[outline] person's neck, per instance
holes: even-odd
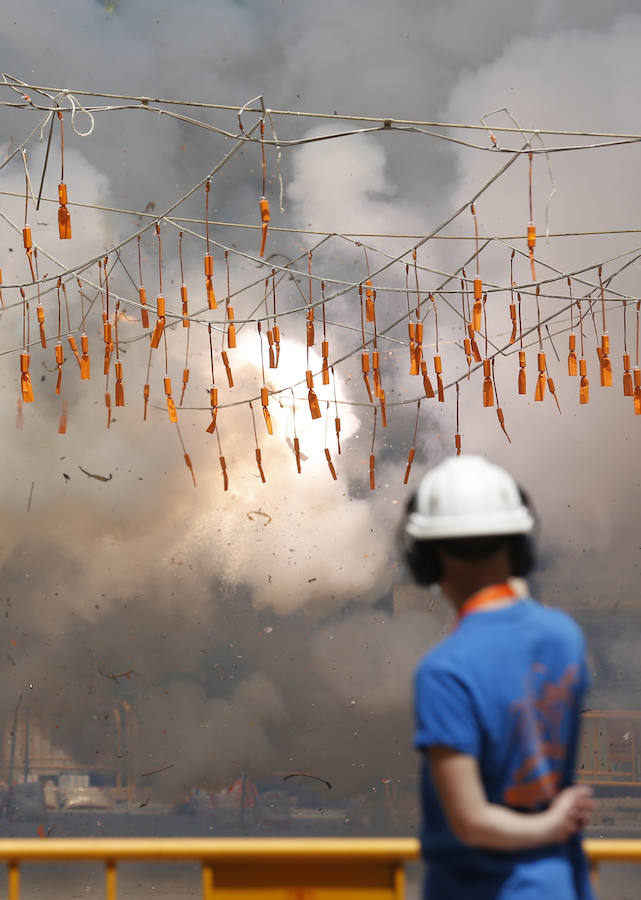
[[[511,574],[510,567],[498,560],[496,565],[485,565],[481,567],[471,566],[461,570],[446,580],[442,587],[458,614],[467,601],[476,594],[483,590],[493,586],[507,582]],[[505,599],[499,602],[506,603]]]

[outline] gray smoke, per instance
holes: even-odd
[[[440,626],[419,612],[390,616],[389,592],[400,571],[393,536],[407,492],[401,482],[414,427],[415,407],[390,407],[387,432],[377,425],[377,492],[367,493],[372,414],[341,405],[344,453],[338,456],[331,423],[310,422],[303,391],[297,389],[296,427],[306,459],[300,478],[287,440],[295,437],[291,394],[272,404],[276,436],[266,436],[259,403],[254,406],[267,483],[257,477],[251,416],[246,406],[220,410],[219,429],[232,485],[223,493],[216,440],[204,432],[209,414],[197,410],[181,413],[181,430],[199,482],[194,491],[163,404],[164,359],[153,360],[150,420],[142,424],[142,392],[147,363],[134,322],[120,321],[127,402],[107,433],[96,310],[91,320],[93,381],[79,383],[70,358],[62,375],[70,419],[66,436],[56,434],[61,405],[54,391],[53,348],[31,352],[36,403],[23,409],[23,429],[15,429],[18,380],[15,354],[2,358],[3,500],[1,555],[6,657],[1,715],[8,721],[19,696],[53,726],[56,740],[87,764],[113,756],[113,704],[122,698],[134,705],[139,723],[136,772],[174,765],[152,782],[158,793],[174,798],[193,785],[221,787],[244,769],[258,777],[289,769],[316,770],[347,794],[391,777],[410,780],[415,766],[410,744],[410,672],[421,654],[440,635]],[[122,1],[110,6],[65,1],[51,11],[38,2],[10,3],[2,44],[2,68],[23,80],[63,88],[240,104],[260,93],[272,108],[473,122],[504,105],[527,127],[637,132],[638,39],[641,22],[633,3],[535,3],[507,8],[504,3],[352,4],[198,2],[139,5]],[[609,314],[616,387],[599,389],[592,318],[585,319],[592,394],[588,408],[578,408],[578,386],[564,374],[565,333],[554,339],[562,362],[546,347],[561,406],[532,403],[537,347],[528,350],[529,397],[516,397],[516,356],[498,359],[496,374],[511,445],[498,427],[495,410],[482,409],[479,375],[461,386],[461,427],[465,452],[481,452],[507,466],[532,494],[542,521],[545,567],[538,580],[542,598],[586,612],[631,606],[639,580],[637,419],[620,391],[621,309]],[[311,144],[284,152],[285,214],[278,213],[275,154],[268,152],[272,223],[321,231],[426,233],[497,171],[505,157],[395,132]],[[97,113],[95,133],[83,140],[65,124],[65,173],[72,201],[160,213],[229,151],[232,142],[155,112]],[[552,156],[557,192],[550,206],[551,232],[635,227],[636,145]],[[29,214],[36,239],[66,265],[90,257],[140,227],[136,220],[72,207],[74,239],[67,248],[55,236],[55,203]],[[550,186],[545,160],[535,159],[535,211],[541,256],[564,273],[634,247],[635,235],[544,241],[544,209]],[[240,151],[212,182],[211,218],[256,223],[261,174],[258,146]],[[476,203],[482,233],[523,234],[528,220],[526,158],[522,159]],[[444,408],[423,403],[414,474],[453,451],[453,392]],[[314,272],[346,280],[363,278],[363,250],[336,238],[314,254]],[[300,378],[306,368],[303,324],[293,317],[284,324],[282,362],[269,384],[277,390]],[[233,359],[236,397],[254,395],[260,375],[260,350],[255,329],[247,327]],[[209,354],[203,329],[192,328],[191,383],[184,405],[207,407]],[[460,321],[441,304],[439,318],[446,381],[464,371]],[[407,349],[384,344],[388,401],[420,393],[407,371]],[[2,225],[0,251],[4,283],[27,278],[20,236]],[[451,272],[473,248],[442,243],[420,251],[419,264]],[[39,120],[40,113],[3,109],[2,141],[14,147]],[[163,225],[167,303],[178,298],[177,234]],[[364,401],[358,358],[337,368],[339,399]],[[334,132],[345,125],[276,118],[281,139]],[[185,280],[195,297],[202,292],[202,242],[185,240]],[[480,257],[484,281],[509,283],[508,246]],[[142,239],[144,276],[150,298],[157,292],[156,243],[151,232]],[[178,394],[186,337],[178,327],[169,333],[169,368]],[[214,239],[256,255],[258,235],[219,228]],[[304,254],[314,239],[271,235],[268,253]],[[232,257],[232,290],[264,276],[254,264]],[[0,189],[21,193],[25,176],[19,157],[0,173]],[[488,309],[491,334],[510,332],[506,295]],[[20,345],[22,321],[10,312],[2,316],[3,350]],[[405,297],[380,292],[378,304],[387,323],[403,313]],[[44,195],[54,197],[59,170],[58,133],[55,129]],[[236,132],[236,115],[193,109],[186,113]],[[351,293],[330,307],[332,319],[359,321]],[[284,280],[278,290],[282,309],[302,304],[295,283]],[[332,354],[356,348],[360,337],[333,329]],[[45,142],[30,146],[29,167],[37,189]],[[263,300],[261,283],[235,306],[238,318]],[[2,211],[21,226],[22,200],[2,196]],[[636,294],[637,264],[616,280],[616,289]],[[394,256],[412,244],[407,240],[376,240],[376,247]],[[48,334],[55,334],[56,296],[46,295]],[[121,270],[111,286],[125,297],[136,294]],[[203,218],[202,190],[180,212]],[[122,258],[137,282],[135,246],[128,246]],[[331,481],[323,453],[329,445],[340,479]],[[468,212],[450,233],[471,234],[473,224]],[[421,273],[421,292],[434,289],[442,279]],[[517,257],[514,277],[527,283],[529,267]],[[224,297],[224,265],[217,254],[216,285]],[[434,338],[432,316],[425,327],[429,362]],[[74,322],[79,320],[79,295],[69,290]],[[384,285],[403,286],[400,273],[384,275]],[[78,467],[113,479],[106,483],[84,475]],[[464,137],[490,145],[482,131]],[[631,670],[636,657],[618,648]],[[528,299],[526,325],[537,321]],[[40,272],[55,270],[41,255]],[[390,334],[406,340],[404,324]]]

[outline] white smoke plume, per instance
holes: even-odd
[[[344,452],[338,457],[330,423],[311,422],[299,388],[295,425],[306,457],[300,478],[287,439],[294,436],[290,394],[272,403],[276,435],[266,436],[259,403],[254,404],[267,484],[257,477],[251,417],[246,406],[220,410],[218,426],[232,484],[223,494],[216,439],[204,433],[207,413],[185,411],[180,426],[199,481],[195,491],[162,406],[163,361],[154,360],[150,421],[141,423],[146,357],[133,342],[138,326],[122,321],[127,403],[107,433],[101,379],[78,384],[72,358],[64,366],[70,422],[65,436],[55,434],[61,401],[54,393],[53,351],[32,351],[36,404],[23,410],[23,430],[15,429],[18,378],[15,354],[2,358],[3,498],[1,595],[5,613],[6,673],[1,712],[8,721],[20,695],[51,722],[58,740],[87,764],[113,756],[104,723],[118,697],[134,704],[139,722],[136,772],[175,764],[152,783],[166,797],[176,797],[193,785],[220,787],[244,769],[258,777],[289,768],[316,769],[347,794],[389,776],[409,778],[414,770],[409,721],[410,672],[421,654],[441,631],[427,617],[413,612],[392,618],[380,603],[397,574],[393,534],[407,492],[401,484],[416,408],[389,408],[390,428],[378,432],[376,493],[366,495],[371,414],[341,405]],[[504,3],[350,4],[216,2],[92,5],[70,0],[50,11],[41,2],[11,3],[1,43],[3,69],[26,81],[63,88],[239,104],[261,92],[270,107],[463,122],[505,105],[528,127],[637,132],[638,38],[641,22],[631,3],[535,3],[507,8]],[[497,379],[512,445],[508,445],[492,410],[482,410],[479,376],[461,387],[464,450],[485,453],[510,468],[532,494],[542,521],[547,565],[539,580],[543,596],[568,607],[626,607],[638,583],[638,424],[619,388],[599,389],[591,319],[587,322],[592,396],[588,409],[579,409],[576,385],[563,374],[564,334],[555,339],[561,362],[547,349],[562,409],[515,397],[516,357],[497,361]],[[273,224],[332,231],[426,233],[484,183],[506,158],[434,142],[425,136],[388,133],[323,142],[283,153],[286,214],[277,211],[274,155],[269,155]],[[203,176],[230,147],[230,143],[150,111],[97,113],[95,134],[83,140],[66,127],[65,165],[71,200],[159,213]],[[635,227],[636,144],[612,149],[553,155],[552,168],[559,189],[549,209],[552,232]],[[31,223],[39,241],[67,264],[100,252],[136,228],[106,214],[72,209],[74,239],[67,250],[55,238],[55,204],[43,204]],[[256,222],[260,174],[259,148],[251,144],[213,180],[211,218]],[[564,272],[633,247],[633,236],[544,242],[543,208],[550,189],[544,159],[535,158],[535,207],[541,255]],[[477,203],[482,232],[523,235],[528,216],[526,159],[522,159]],[[444,408],[423,404],[413,484],[423,464],[453,452],[453,393]],[[242,329],[233,365],[238,397],[253,391],[261,371],[257,333]],[[349,279],[363,277],[362,250],[336,243],[314,255],[314,270]],[[304,331],[292,320],[274,390],[305,369]],[[20,237],[2,226],[0,252],[4,283],[26,277]],[[450,376],[464,372],[458,319],[441,313],[444,367]],[[414,396],[404,353],[389,346],[389,398]],[[339,400],[364,399],[357,362],[339,369]],[[440,246],[420,252],[419,262],[447,272],[461,263],[461,253]],[[486,281],[508,284],[509,252],[481,256]],[[178,295],[177,236],[163,229],[167,281]],[[3,109],[2,141],[22,141],[27,113]],[[210,357],[201,334],[191,358],[193,384],[206,384]],[[185,255],[186,283],[200,283],[203,247],[190,244]],[[22,343],[19,316],[2,315],[3,349]],[[0,173],[0,190],[24,191],[20,159]],[[156,292],[154,238],[143,239],[145,281]],[[215,238],[256,254],[256,238],[220,230]],[[303,254],[310,244],[271,236],[270,250]],[[610,315],[614,365],[620,366],[621,311]],[[43,195],[54,196],[59,162],[56,136]],[[251,263],[233,263],[233,285],[262,276]],[[184,344],[172,335],[170,369],[179,384]],[[2,196],[2,211],[21,226],[22,201]],[[508,329],[506,297],[490,316],[495,331]],[[42,170],[44,146],[28,156],[34,186]],[[278,118],[279,137],[299,137],[300,123]],[[635,265],[616,285],[632,295],[638,291]],[[185,206],[184,214],[202,217],[202,192]],[[284,304],[300,302],[294,283],[283,282]],[[340,477],[332,482],[323,453],[328,444]],[[387,253],[402,252],[410,240],[378,243]],[[129,247],[123,258],[137,281],[135,253]],[[337,349],[357,346],[357,337],[335,337]],[[133,290],[122,273],[112,287],[124,294]],[[96,318],[90,336],[100,371]],[[341,316],[353,301],[344,297],[332,312]],[[527,281],[527,265],[517,260],[517,280]],[[205,391],[185,402],[206,408]],[[421,273],[422,293],[438,284]],[[533,386],[535,348],[527,352]],[[457,229],[471,233],[470,214]],[[222,123],[235,132],[235,114]]]

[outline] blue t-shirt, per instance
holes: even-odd
[[[507,607],[469,613],[452,633],[423,658],[415,673],[416,747],[421,749],[441,745],[476,757],[488,801],[526,812],[544,810],[558,790],[572,784],[581,704],[588,682],[583,635],[574,621],[562,611],[544,607],[530,599],[522,599]],[[422,849],[428,863],[425,897],[431,900],[525,900],[593,900],[578,835],[566,844],[518,852],[499,852],[473,848],[460,842],[449,829],[430,778],[427,755],[422,765]]]

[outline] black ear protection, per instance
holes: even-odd
[[[404,534],[404,553],[405,561],[416,583],[423,586],[429,586],[438,582],[442,575],[442,567],[438,552],[439,547],[447,547],[447,551],[457,556],[455,549],[456,541],[446,541],[414,539]],[[494,545],[497,550],[503,543],[508,545],[513,576],[524,577],[532,571],[536,563],[535,542],[531,533],[498,536]],[[537,530],[538,520],[526,493],[518,487],[521,500],[535,518],[535,531]],[[416,493],[407,502],[405,521],[408,515],[416,510],[417,504]]]

